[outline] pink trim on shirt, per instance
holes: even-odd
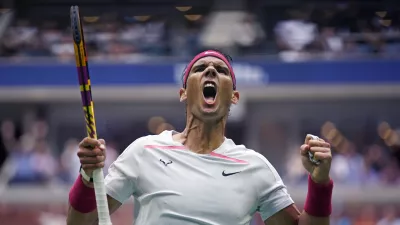
[[[240,163],[243,163],[248,164],[248,162],[243,160],[238,159],[229,157],[224,155],[213,152],[211,152],[210,155],[216,157],[221,158],[232,161]]]
[[[171,150],[186,150],[188,149],[184,146],[172,146],[154,145],[145,145],[144,148],[150,149],[154,149]],[[228,156],[213,152],[212,152],[208,155],[220,158],[231,161],[235,162],[248,164],[248,162],[243,160],[238,159],[229,157]]]
[[[186,150],[186,147],[184,146],[170,146],[154,145],[145,145],[144,148],[155,149],[171,150]]]

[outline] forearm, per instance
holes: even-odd
[[[70,204],[68,208],[67,219],[67,225],[90,225],[95,223],[97,219],[97,212],[95,209],[93,212],[85,213],[81,213],[77,211],[76,211]]]
[[[330,218],[328,217],[315,217],[308,214],[308,213],[304,211],[299,215],[298,225],[329,225],[330,223]]]
[[[88,182],[84,179],[78,178],[70,192],[69,199],[69,205],[67,217],[67,225],[86,225],[97,224],[98,219],[98,215],[96,207],[96,203],[94,197],[94,192],[93,183]],[[121,206],[121,203],[111,197],[107,195],[107,199],[109,211],[110,215]]]
[[[318,184],[312,181],[311,177],[309,177],[307,198],[304,207],[304,211],[300,214],[299,219],[298,225],[329,225],[330,220],[330,216],[332,209],[332,203],[331,205],[332,197],[333,181],[331,180],[322,184]]]
[[[93,198],[94,193],[93,184],[79,177],[72,188],[70,192],[69,200],[69,204],[67,218],[67,225],[84,225],[93,224],[97,219],[97,213],[96,208],[93,204],[94,199]],[[91,206],[82,206],[87,204],[87,202],[92,202]],[[82,199],[88,197],[90,199]],[[78,203],[77,200],[81,200]],[[79,208],[76,207],[79,206]]]

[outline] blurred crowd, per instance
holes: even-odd
[[[226,49],[232,55],[277,54],[286,59],[293,59],[300,55],[303,59],[315,53],[323,53],[327,57],[341,57],[345,55],[369,55],[373,54],[389,56],[398,55],[400,51],[400,13],[393,11],[383,11],[379,8],[367,9],[343,3],[329,6],[314,6],[310,5],[292,8],[268,8],[260,12],[243,12],[235,16],[227,16],[219,18],[229,18],[234,21],[219,21],[212,18],[225,12],[213,12],[208,15],[200,15],[182,16],[180,21],[165,17],[155,16],[121,17],[109,16],[90,17],[84,18],[85,39],[90,57],[96,59],[135,59],[135,57],[156,56],[177,56],[184,57],[192,55],[199,50],[210,47]],[[17,17],[13,24],[7,29],[1,44],[1,55],[15,58],[27,56],[54,56],[62,60],[68,60],[72,58],[74,53],[70,28],[66,22],[55,19],[46,21],[35,21]],[[232,27],[223,31],[208,29],[211,23]],[[216,35],[204,34],[216,32]],[[207,40],[206,36],[216,40]],[[217,38],[222,40],[219,44]]]
[[[57,143],[51,143],[49,136],[49,126],[45,120],[31,118],[25,119],[23,125],[19,127],[11,120],[4,120],[1,124],[1,148],[4,156],[8,155],[5,166],[10,177],[9,184],[50,184],[54,182],[64,182],[68,183],[73,182],[77,175],[80,165],[79,161],[76,155],[78,146],[80,140],[73,138],[68,139],[64,144],[63,149],[60,151]],[[337,184],[353,185],[386,186],[393,186],[400,185],[400,172],[399,161],[393,155],[392,151],[382,145],[374,144],[360,149],[348,140],[338,147],[334,148],[334,159],[332,164],[331,175]],[[301,164],[301,160],[296,151],[286,151],[287,157],[284,162],[285,168],[280,172],[286,183],[291,184],[305,183],[307,179],[307,175]],[[106,169],[112,163],[123,149],[125,146],[118,146],[111,140],[107,140],[107,154]],[[163,132],[158,130],[157,133]]]
[[[372,186],[380,186],[385,185],[395,186],[400,185],[400,172],[399,161],[393,155],[393,150],[381,145],[375,144],[370,145],[363,148],[359,148],[353,143],[347,142],[338,148],[334,148],[333,155],[333,159],[331,171],[331,175],[335,182],[335,183],[354,186],[361,186],[365,185]],[[288,155],[288,160],[285,162],[286,166],[286,172],[283,178],[287,183],[304,183],[307,179],[307,175],[303,169],[301,162],[296,151],[292,151],[293,153]]]
[[[51,128],[45,119],[36,117],[28,113],[25,117],[18,121],[5,120],[1,121],[0,163],[4,162],[0,172],[0,181],[6,181],[12,187],[16,185],[40,185],[51,186],[55,184],[71,185],[77,177],[80,164],[76,155],[78,148],[79,139],[70,138],[65,142],[61,150],[57,144],[52,142]],[[399,165],[388,149],[383,146],[375,144],[361,150],[349,141],[335,148],[331,174],[337,185],[365,185],[396,186],[400,184],[400,172]],[[400,225],[399,207],[391,205],[380,206],[374,205],[362,205],[350,206],[344,205],[336,206],[332,219],[331,225]],[[297,152],[288,149],[286,158],[282,158],[287,168],[281,174],[286,184],[297,184],[306,181],[306,175],[302,167]],[[42,219],[46,217],[48,221],[63,221],[64,214],[51,216],[51,208],[39,212],[17,211],[23,214],[31,213],[29,218],[33,217]],[[115,160],[124,146],[118,146],[108,139],[106,168]],[[0,208],[0,217],[13,222],[15,217],[11,206]],[[251,225],[257,225],[264,224],[256,216]],[[157,134],[163,130],[156,130]],[[41,223],[37,224],[50,224],[47,222]],[[271,162],[275,165],[280,163]],[[105,175],[108,170],[104,169]]]
[[[7,178],[9,185],[40,185],[63,184],[69,184],[74,182],[77,176],[80,166],[80,162],[76,155],[78,148],[79,140],[72,138],[66,141],[63,149],[59,151],[57,145],[50,144],[49,133],[49,127],[46,121],[40,119],[28,118],[22,127],[18,127],[12,120],[4,120],[1,124],[1,134],[0,151],[3,158],[3,166],[1,172],[2,176]],[[116,150],[112,142],[108,143],[107,153],[106,168],[116,159],[119,153]],[[107,173],[106,169],[103,172]]]

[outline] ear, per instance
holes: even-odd
[[[180,102],[184,102],[187,98],[186,91],[186,89],[182,88],[179,90],[180,100]]]
[[[231,100],[232,104],[237,104],[239,100],[240,96],[239,92],[235,90],[234,90],[232,94],[232,96]]]

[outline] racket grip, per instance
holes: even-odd
[[[319,165],[320,163],[320,161],[315,159],[314,156],[314,154],[309,151],[308,152],[309,160],[316,165]],[[318,140],[319,138],[318,136],[312,135],[311,136],[312,138],[310,139],[314,140]]]
[[[108,207],[107,196],[105,188],[104,178],[103,171],[102,169],[97,169],[93,171],[93,181],[95,192],[98,215],[99,225],[112,225],[110,218],[109,209]]]

